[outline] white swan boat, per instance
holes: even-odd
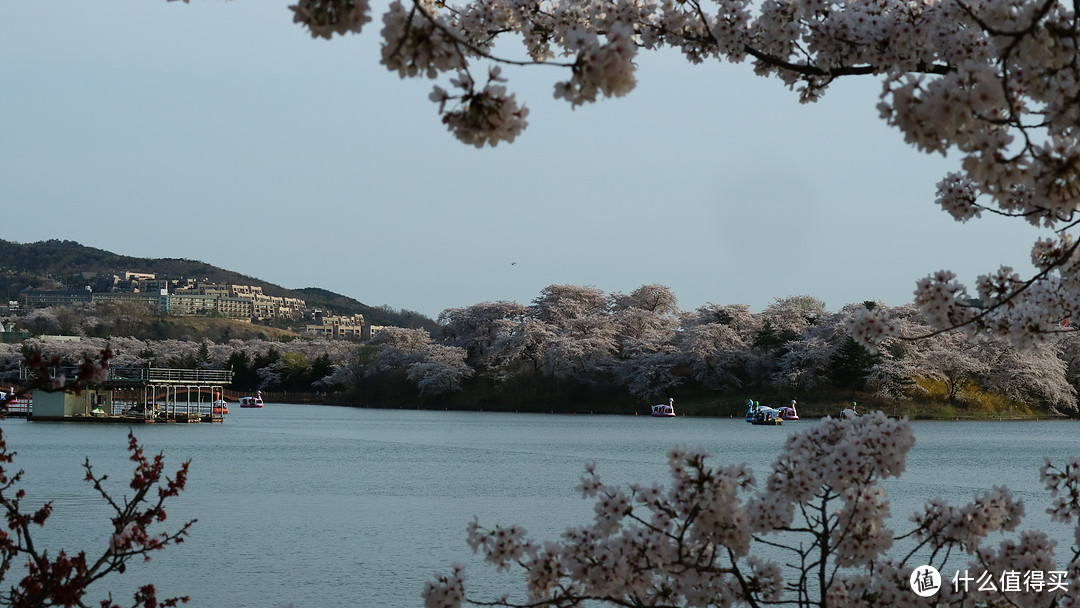
[[[673,406],[673,398],[669,398],[669,404],[661,404],[653,405],[651,409],[651,416],[656,417],[676,417]]]
[[[786,406],[779,407],[780,415],[783,420],[799,420],[799,417],[795,408],[796,404],[796,400],[792,400],[790,405]]]
[[[256,396],[247,396],[240,398],[240,408],[262,408],[264,404],[263,400],[261,396],[261,391],[257,391]]]

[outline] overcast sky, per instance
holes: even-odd
[[[574,109],[551,93],[562,72],[546,66],[507,71],[510,86],[530,109],[529,128],[513,143],[480,150],[459,143],[440,124],[427,80],[402,81],[379,64],[380,14],[357,36],[316,41],[292,21],[288,0],[193,0],[191,4],[161,0],[39,0],[0,3],[0,238],[21,243],[64,238],[127,256],[195,259],[290,288],[321,287],[376,305],[415,310],[433,317],[446,308],[497,300],[532,301],[547,284],[571,283],[624,293],[649,282],[668,285],[686,310],[710,303],[748,305],[757,312],[778,297],[811,294],[832,310],[871,298],[893,306],[910,302],[916,279],[947,267],[967,282],[1006,263],[1025,270],[1035,232],[1016,222],[992,217],[959,225],[933,203],[935,184],[956,161],[917,152],[876,116],[879,81],[841,82],[820,103],[803,106],[780,82],[755,77],[749,64],[691,66],[676,54],[639,54],[638,86],[629,96]]]

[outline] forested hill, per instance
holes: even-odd
[[[170,278],[191,277],[204,278],[212,282],[260,285],[269,293],[271,289],[283,292],[287,290],[260,280],[194,260],[141,258],[121,255],[100,249],[84,246],[74,241],[52,240],[26,244],[0,240],[0,269],[7,281],[14,275],[21,275],[24,281],[30,282],[36,277],[42,284],[80,282],[76,277],[82,273],[110,273],[121,274],[125,271],[151,273]],[[10,293],[5,280],[4,295]]]
[[[339,314],[363,314],[370,323],[377,325],[393,325],[405,327],[421,327],[434,324],[432,320],[412,311],[369,306],[353,298],[315,287],[289,289],[252,277],[194,260],[170,258],[144,258],[121,255],[66,240],[51,240],[25,244],[0,239],[0,301],[16,300],[19,293],[27,289],[55,289],[78,288],[85,284],[83,273],[102,273],[121,274],[126,271],[152,273],[161,278],[196,278],[218,283],[260,286],[267,295],[302,298],[311,306],[331,310]]]

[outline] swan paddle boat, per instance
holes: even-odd
[[[790,406],[783,406],[778,408],[780,415],[783,420],[799,420],[799,417],[795,408],[796,404],[796,400],[792,400]]]
[[[264,403],[261,395],[261,391],[257,391],[256,397],[248,396],[240,398],[240,408],[263,408]]]
[[[745,415],[745,420],[749,423],[753,422],[754,418],[759,407],[760,407],[758,403],[751,399],[747,403],[748,409]]]
[[[656,417],[676,417],[673,406],[673,398],[669,398],[669,404],[661,404],[653,405],[651,409],[651,416]]]
[[[749,422],[754,425],[768,425],[773,426],[782,425],[783,421],[780,410],[775,408],[760,406],[756,409],[753,420]]]
[[[854,418],[860,415],[856,408],[857,407],[857,403],[853,401],[851,407],[842,409],[841,411],[829,415],[828,418],[837,419],[841,419],[839,420]]]

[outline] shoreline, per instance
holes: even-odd
[[[267,404],[278,403],[296,405],[346,407],[364,409],[438,411],[539,414],[577,416],[638,416],[652,418],[647,407],[637,410],[619,410],[583,407],[570,409],[535,407],[521,408],[492,406],[468,407],[432,404],[404,403],[361,403],[351,402],[277,399]],[[1076,421],[1080,418],[1063,415],[1054,415],[1043,413],[1021,414],[1016,413],[1000,414],[981,413],[949,414],[942,412],[905,412],[900,408],[884,408],[868,407],[862,412],[881,411],[891,417],[906,417],[912,421],[967,422],[1022,421]],[[731,413],[715,414],[701,412],[695,407],[693,413],[679,411],[676,405],[676,418],[718,418],[743,419],[743,414],[736,415]],[[800,405],[800,420],[786,422],[796,424],[803,421],[812,422],[828,417],[830,413],[823,413],[820,407],[806,406],[807,414]]]

